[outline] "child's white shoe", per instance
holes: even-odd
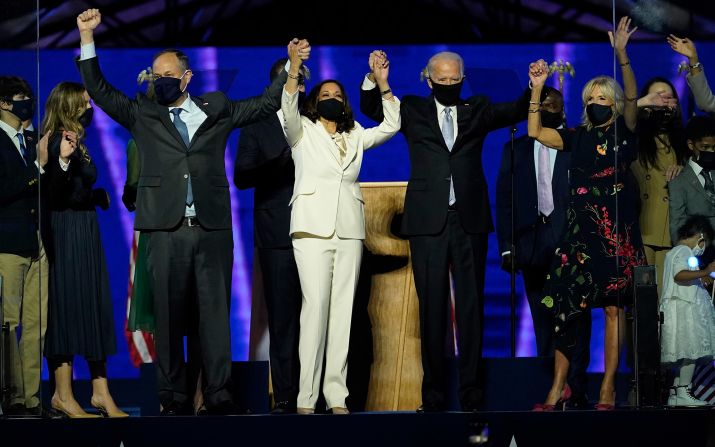
[[[672,406],[681,407],[693,407],[710,406],[709,403],[698,399],[693,396],[689,387],[687,386],[678,386],[676,391],[675,398],[675,405]],[[670,397],[669,399],[669,405],[670,403]]]
[[[671,407],[675,407],[676,405],[676,386],[674,386],[669,388],[669,390],[667,402],[667,406]]]

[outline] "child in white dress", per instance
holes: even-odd
[[[711,273],[715,271],[715,262],[711,263],[701,270],[695,257],[701,255],[713,239],[713,229],[708,219],[702,216],[695,215],[690,217],[678,231],[678,241],[676,246],[667,253],[664,266],[663,289],[661,294],[660,309],[664,316],[661,334],[661,361],[665,366],[675,368],[675,378],[668,401],[668,406],[704,406],[709,404],[694,397],[691,393],[691,383],[696,364],[713,360],[715,353],[715,311],[711,297],[705,286],[712,284]]]

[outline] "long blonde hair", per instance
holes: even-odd
[[[78,83],[65,81],[60,83],[53,88],[49,95],[45,105],[45,114],[41,128],[42,133],[45,134],[49,132],[60,133],[64,130],[77,133],[79,145],[78,149],[84,159],[90,160],[90,156],[84,143],[85,130],[79,122],[79,119],[85,111],[87,102],[84,96],[85,90],[84,86]]]
[[[623,114],[624,108],[624,93],[622,88],[614,78],[607,76],[597,76],[586,83],[582,91],[582,101],[583,105],[582,124],[590,131],[594,126],[590,121],[586,112],[586,108],[588,104],[589,97],[596,86],[600,87],[601,93],[607,98],[613,102],[612,108],[613,112],[613,121]]]

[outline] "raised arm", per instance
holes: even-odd
[[[703,111],[711,113],[715,112],[715,97],[711,90],[699,59],[695,45],[690,39],[684,38],[680,38],[671,34],[667,39],[668,43],[674,51],[688,58],[688,64],[690,69],[686,79],[691,90],[697,106]]]
[[[363,136],[364,145],[364,149],[368,149],[381,144],[388,140],[399,131],[401,122],[399,101],[393,94],[388,82],[389,72],[389,61],[383,51],[373,52],[369,60],[371,65],[371,72],[376,84],[382,98],[381,102],[383,119],[378,126],[366,129]]]
[[[633,133],[636,129],[637,117],[637,86],[635,76],[626,51],[626,46],[631,35],[636,31],[638,27],[629,30],[632,20],[628,17],[622,17],[615,31],[616,32],[608,31],[609,38],[614,49],[621,68],[624,87],[625,102],[624,107],[624,117],[626,125]]]
[[[385,53],[380,50],[375,50],[369,55],[368,64],[370,71],[363,80],[360,90],[360,111],[366,116],[376,122],[382,122],[384,118],[380,89],[376,82],[374,71],[373,69],[376,58],[380,58]],[[386,55],[381,61],[386,61]]]
[[[540,114],[542,90],[549,73],[547,63],[542,59],[529,65],[529,76],[532,86],[528,110],[528,135],[548,147],[556,149],[563,149],[564,145],[561,135],[554,129],[542,127]]]
[[[307,41],[300,41],[294,38],[288,45],[288,52],[290,68],[287,77],[283,91],[281,106],[285,122],[283,123],[286,131],[287,141],[293,149],[302,138],[303,134],[302,124],[298,107],[298,92],[299,70],[303,62],[302,51],[307,44]]]
[[[127,129],[131,129],[136,119],[138,106],[136,101],[130,99],[123,93],[107,82],[99,66],[95,51],[93,35],[94,30],[101,22],[101,15],[98,9],[89,9],[77,16],[77,26],[80,33],[81,55],[77,63],[83,83],[89,94],[96,104],[118,123]]]

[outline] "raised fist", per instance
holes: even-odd
[[[93,31],[101,22],[101,14],[98,9],[88,9],[83,12],[77,16],[77,26],[80,32],[87,31]]]

